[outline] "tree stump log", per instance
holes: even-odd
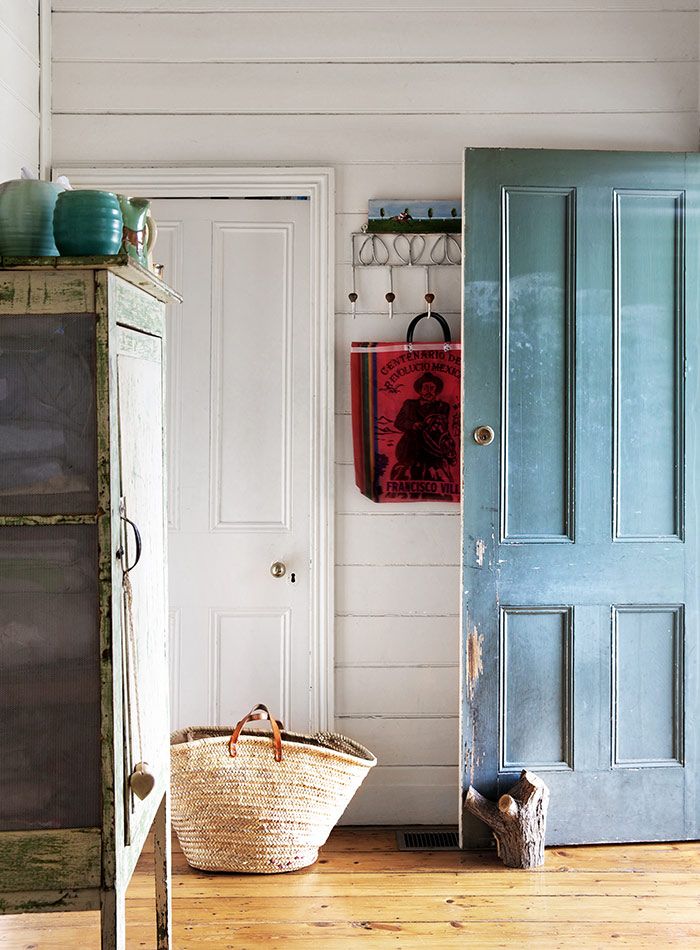
[[[490,827],[495,838],[498,856],[507,867],[528,869],[543,866],[547,807],[549,799],[549,788],[535,773],[523,770],[519,780],[508,793],[501,796],[497,805],[482,796],[471,784],[465,796],[465,807]]]

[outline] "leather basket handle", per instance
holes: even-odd
[[[238,739],[243,728],[248,722],[264,720],[270,722],[272,729],[272,735],[275,761],[280,762],[282,759],[282,748],[281,731],[284,727],[282,722],[273,718],[270,714],[268,708],[263,704],[257,704],[250,712],[237,723],[229,741],[229,753],[231,757],[236,757],[237,753],[237,745]]]
[[[443,316],[435,311],[428,313],[427,311],[414,317],[409,325],[407,332],[407,343],[413,343],[413,338],[416,326],[422,319],[435,318],[443,331],[444,338],[444,342],[449,344],[451,341],[451,334],[449,326],[447,322]]]

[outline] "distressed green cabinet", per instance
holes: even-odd
[[[122,258],[5,260],[0,271],[0,912],[101,909],[103,948],[125,948],[124,893],[147,835],[153,825],[156,854],[157,948],[169,947],[168,755],[169,745],[163,411],[165,307],[178,297],[145,270]],[[142,801],[129,789],[129,776],[138,761],[146,760],[156,782]],[[133,637],[128,633],[124,570],[129,569],[132,593]]]

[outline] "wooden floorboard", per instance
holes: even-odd
[[[314,867],[293,874],[268,876],[207,874],[191,870],[175,845],[173,890],[175,950],[260,950],[267,947],[318,950],[348,948],[487,948],[510,947],[515,943],[528,948],[700,946],[700,844],[693,843],[549,848],[544,869],[532,872],[502,869],[493,852],[398,852],[391,829],[343,829],[335,831]],[[94,912],[0,917],[1,950],[90,950],[99,946],[98,918]],[[128,950],[154,950],[153,855],[146,849],[127,894]]]

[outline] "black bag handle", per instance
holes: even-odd
[[[414,317],[409,325],[407,332],[407,343],[412,344],[415,328],[420,321],[427,318],[435,318],[442,329],[444,336],[444,342],[448,344],[451,342],[451,333],[448,323],[442,315],[435,311],[430,313],[426,311]]]

